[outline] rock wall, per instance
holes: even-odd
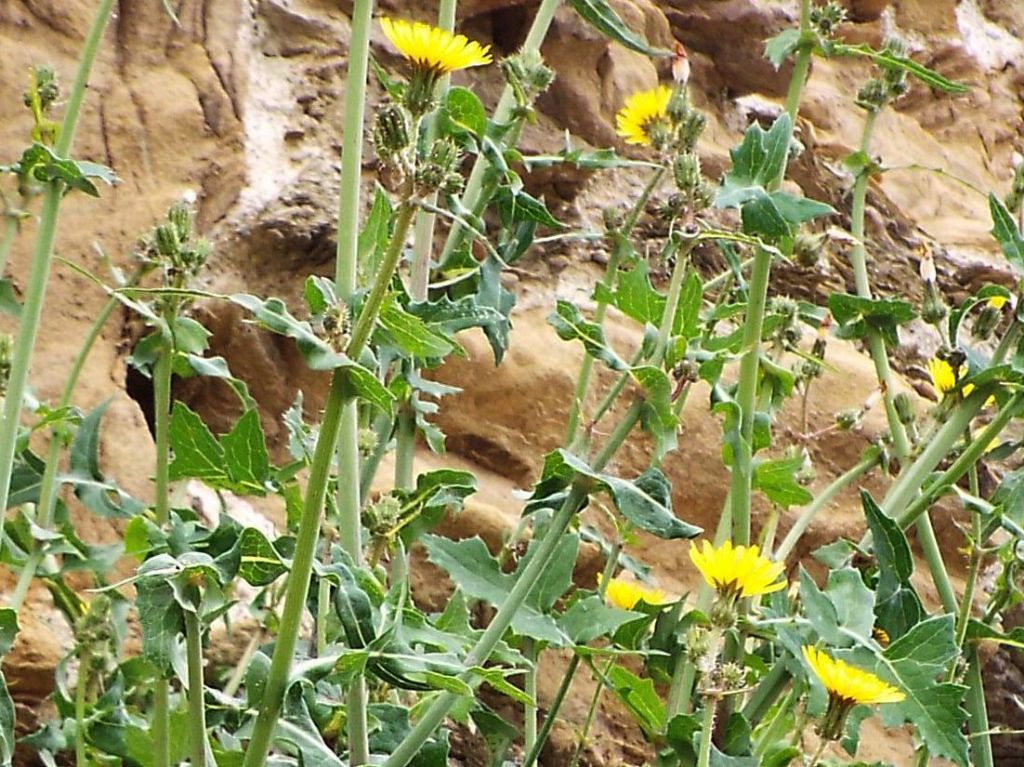
[[[343,7],[330,0],[182,0],[174,3],[182,26],[174,26],[155,0],[122,0],[104,39],[74,153],[112,166],[122,181],[97,201],[71,195],[63,208],[57,245],[61,258],[95,269],[94,242],[123,264],[135,240],[188,188],[198,194],[201,229],[217,244],[205,285],[213,290],[276,294],[295,302],[305,274],[333,270],[335,185],[349,22]],[[868,235],[875,284],[884,292],[915,293],[918,245],[933,246],[940,278],[954,297],[987,281],[1014,284],[987,237],[988,215],[982,190],[1006,188],[1012,151],[1024,149],[1021,108],[1024,79],[1024,5],[1000,0],[850,0],[849,39],[877,43],[891,31],[907,36],[916,59],[972,86],[970,94],[952,100],[915,84],[907,98],[880,118],[872,151],[895,169],[869,188]],[[474,467],[484,479],[482,492],[446,533],[497,542],[519,512],[510,490],[530,485],[542,453],[560,441],[578,350],[559,343],[543,319],[556,296],[585,301],[605,254],[599,245],[575,244],[535,252],[509,279],[520,296],[507,364],[495,371],[481,338],[466,336],[467,355],[439,373],[465,390],[444,404],[440,423],[449,436],[450,462]],[[613,0],[627,24],[661,47],[679,39],[691,50],[693,98],[711,117],[702,151],[705,168],[715,176],[750,117],[772,110],[784,94],[789,71],[775,72],[761,56],[763,41],[794,21],[797,3],[752,0]],[[567,130],[574,145],[616,145],[613,116],[627,94],[667,75],[644,57],[608,43],[563,7],[542,50],[558,77],[524,138],[525,152],[559,150]],[[94,0],[0,0],[0,161],[11,161],[26,141],[30,121],[20,96],[31,64],[50,63],[69,83]],[[153,444],[139,403],[148,400],[145,382],[131,379],[124,363],[139,330],[130,317],[117,312],[87,366],[75,404],[88,408],[113,396],[103,435],[103,466],[133,493],[148,497]],[[848,181],[840,161],[858,145],[862,119],[851,98],[869,70],[863,62],[815,62],[801,113],[799,136],[806,148],[789,175],[810,196],[831,200],[846,218]],[[260,401],[268,437],[281,444],[280,416],[301,387],[313,417],[322,401],[324,380],[304,371],[293,348],[246,325],[238,312],[212,303],[197,310],[214,332],[214,345]],[[69,363],[105,297],[85,279],[57,263],[31,380],[36,395],[55,399]],[[720,430],[697,390],[686,408],[682,446],[665,464],[675,481],[675,502],[696,523],[713,527],[723,502],[723,476],[717,457]],[[34,706],[48,693],[63,641],[44,590],[30,595],[31,616],[5,666],[25,728],[32,726]],[[599,225],[601,210],[644,183],[638,172],[537,174],[526,180],[560,217],[578,226]],[[811,398],[811,430],[827,426],[837,410],[861,403],[875,385],[867,359],[850,346],[829,347],[834,371]],[[459,7],[462,29],[502,54],[514,50],[524,36],[536,4],[525,0],[466,0]],[[853,282],[845,252],[838,245],[816,269],[786,266],[776,272],[774,291],[814,299]],[[859,433],[834,433],[812,445],[820,487],[852,464],[882,422],[874,412]],[[619,711],[607,706],[587,758],[594,764],[643,758]],[[643,538],[637,553],[654,565],[665,587],[683,592],[695,580],[681,547]],[[217,428],[233,421],[235,403],[219,385],[189,381],[175,391]],[[846,496],[811,531],[800,554],[837,535],[857,533],[860,517],[854,497]],[[1011,704],[1022,677],[1001,670],[993,684],[994,721],[1020,728],[1020,712]],[[901,366],[911,384],[924,379],[919,353],[933,348],[936,340],[915,328]],[[865,737],[862,757],[909,761],[905,741]],[[493,67],[456,77],[493,104],[502,85]],[[26,227],[8,267],[17,289],[24,287],[30,257],[31,227]],[[105,542],[118,536],[115,526],[74,510],[84,540]],[[380,12],[430,19],[433,2],[384,0]],[[647,446],[638,440],[623,451],[617,465],[624,472],[644,465]],[[444,597],[432,575],[417,581],[417,596],[429,604]],[[949,514],[936,521],[951,553],[961,540]],[[545,759],[559,758],[572,731],[559,730]],[[580,579],[591,579],[600,562],[593,551],[581,563]],[[386,66],[394,61],[377,30],[372,51]],[[586,705],[588,681],[582,680],[567,713]],[[614,332],[623,346],[637,341],[623,322]],[[714,271],[717,257],[700,253],[697,263]],[[797,414],[787,414],[781,429],[796,430]],[[645,232],[658,236],[654,222],[644,222]],[[1007,655],[998,668],[1017,668]],[[424,453],[423,466],[440,460]]]

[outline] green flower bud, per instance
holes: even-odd
[[[501,61],[500,65],[506,80],[513,91],[516,101],[520,108],[529,108],[538,96],[548,89],[555,77],[554,71],[544,64],[539,52],[535,52],[522,53],[507,57]]]
[[[944,301],[940,290],[934,282],[925,282],[925,292],[921,314],[922,319],[929,324],[936,325],[943,320],[947,313],[948,309]]]
[[[170,224],[174,229],[180,241],[187,241],[191,235],[192,227],[192,212],[190,206],[184,202],[175,203],[169,210],[168,215],[168,220]]]
[[[855,103],[866,111],[873,112],[879,111],[886,103],[888,96],[888,90],[886,84],[881,80],[876,78],[872,78],[865,83],[858,92]]]
[[[181,243],[176,228],[172,225],[159,225],[155,230],[155,244],[157,252],[161,256],[168,259],[173,259],[178,255],[181,248]]]
[[[908,426],[916,421],[916,415],[910,397],[906,392],[899,392],[894,399],[894,406],[898,416],[899,420],[904,426]]]
[[[604,225],[607,233],[611,233],[619,230],[623,226],[625,218],[622,209],[616,206],[610,206],[603,209],[602,213]]]
[[[373,429],[365,427],[359,429],[357,439],[357,446],[359,453],[365,456],[370,455],[376,449],[378,442],[377,434]]]
[[[702,180],[701,166],[699,157],[696,153],[688,152],[676,156],[673,161],[673,174],[676,185],[681,192],[691,192],[699,186]]]
[[[987,340],[992,335],[1002,318],[1002,314],[1001,310],[993,306],[985,304],[981,310],[972,327],[972,335],[979,340]]]
[[[373,132],[373,140],[378,156],[383,160],[387,160],[409,148],[410,142],[408,123],[405,111],[395,103],[387,103],[380,107],[376,115]]]
[[[400,500],[393,495],[387,494],[375,502],[366,506],[363,512],[363,519],[364,525],[371,535],[382,536],[392,530],[399,520],[402,508]]]
[[[325,342],[336,352],[343,353],[347,347],[350,339],[350,315],[347,304],[338,302],[326,309],[322,318],[323,336]]]
[[[815,268],[819,262],[826,237],[825,233],[814,234],[802,232],[794,239],[793,250],[793,260],[800,266],[806,268]]]

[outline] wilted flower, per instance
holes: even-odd
[[[617,134],[625,139],[628,144],[651,146],[660,135],[666,135],[671,126],[668,114],[668,106],[674,91],[667,86],[662,85],[654,89],[636,93],[629,97],[623,107],[616,116]]]
[[[784,562],[773,562],[760,554],[758,546],[734,546],[730,540],[715,550],[705,539],[702,549],[691,543],[690,558],[710,586],[714,587],[721,595],[728,597],[754,597],[786,588],[786,580],[777,580],[783,574]]]

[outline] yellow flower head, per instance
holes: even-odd
[[[934,388],[943,396],[955,389],[959,380],[968,373],[968,367],[966,363],[962,364],[956,372],[947,360],[937,357],[933,357],[926,362]],[[970,392],[964,391],[965,395]]]
[[[783,573],[785,563],[772,561],[760,554],[758,546],[733,546],[730,540],[715,550],[706,539],[701,550],[693,543],[690,549],[690,558],[709,584],[725,596],[754,597],[786,588],[786,580],[777,580]]]
[[[987,300],[986,305],[998,311],[1004,308],[1008,301],[1008,297],[996,295],[991,297]]]
[[[465,37],[419,22],[381,18],[380,23],[383,32],[399,52],[416,67],[435,76],[443,75],[458,70],[491,63],[490,46],[483,46]]]
[[[828,692],[831,699],[835,699],[841,707],[848,708],[858,704],[868,704],[895,703],[905,700],[904,693],[868,671],[852,666],[841,660],[834,659],[825,652],[811,646],[802,647],[804,657]]]
[[[673,599],[660,589],[649,588],[633,581],[619,578],[613,578],[608,581],[605,591],[605,598],[608,603],[616,607],[626,610],[632,610],[641,600],[652,605],[660,605],[670,603]],[[601,585],[601,575],[598,575],[598,584]]]
[[[662,85],[654,89],[636,93],[629,97],[623,107],[616,115],[617,134],[625,139],[627,143],[637,145],[651,145],[653,141],[652,136],[652,129],[668,127],[668,106],[673,94],[671,87]]]

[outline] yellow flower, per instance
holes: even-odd
[[[381,18],[380,23],[383,32],[398,51],[418,68],[435,76],[443,75],[458,70],[491,63],[490,46],[483,46],[465,37],[419,22]]]
[[[952,366],[947,360],[937,357],[933,357],[926,362],[934,388],[943,396],[956,388],[958,380],[968,372],[968,367],[965,363],[961,365],[958,371],[954,371]]]
[[[991,297],[987,300],[986,305],[996,310],[1002,310],[1008,301],[1008,297],[996,295]]]
[[[652,129],[668,127],[668,105],[674,92],[668,86],[659,86],[654,89],[636,93],[629,97],[623,107],[616,115],[617,134],[625,139],[627,143],[637,145],[652,145]]]
[[[691,543],[690,558],[709,584],[725,596],[754,597],[786,588],[786,580],[778,581],[784,569],[784,563],[772,561],[760,554],[758,546],[733,546],[731,541],[727,541],[717,549],[713,549],[706,539],[701,550]]]
[[[660,605],[670,603],[673,599],[660,589],[646,587],[636,582],[618,578],[613,578],[608,581],[605,591],[605,598],[607,602],[616,607],[626,610],[632,610],[641,600],[651,605]],[[599,573],[598,578],[598,585],[600,586],[602,577]]]
[[[833,659],[827,653],[812,646],[804,646],[802,650],[805,659],[811,667],[829,694],[830,700],[847,709],[858,704],[868,704],[895,703],[905,700],[905,693],[868,671],[849,665],[845,661]]]

